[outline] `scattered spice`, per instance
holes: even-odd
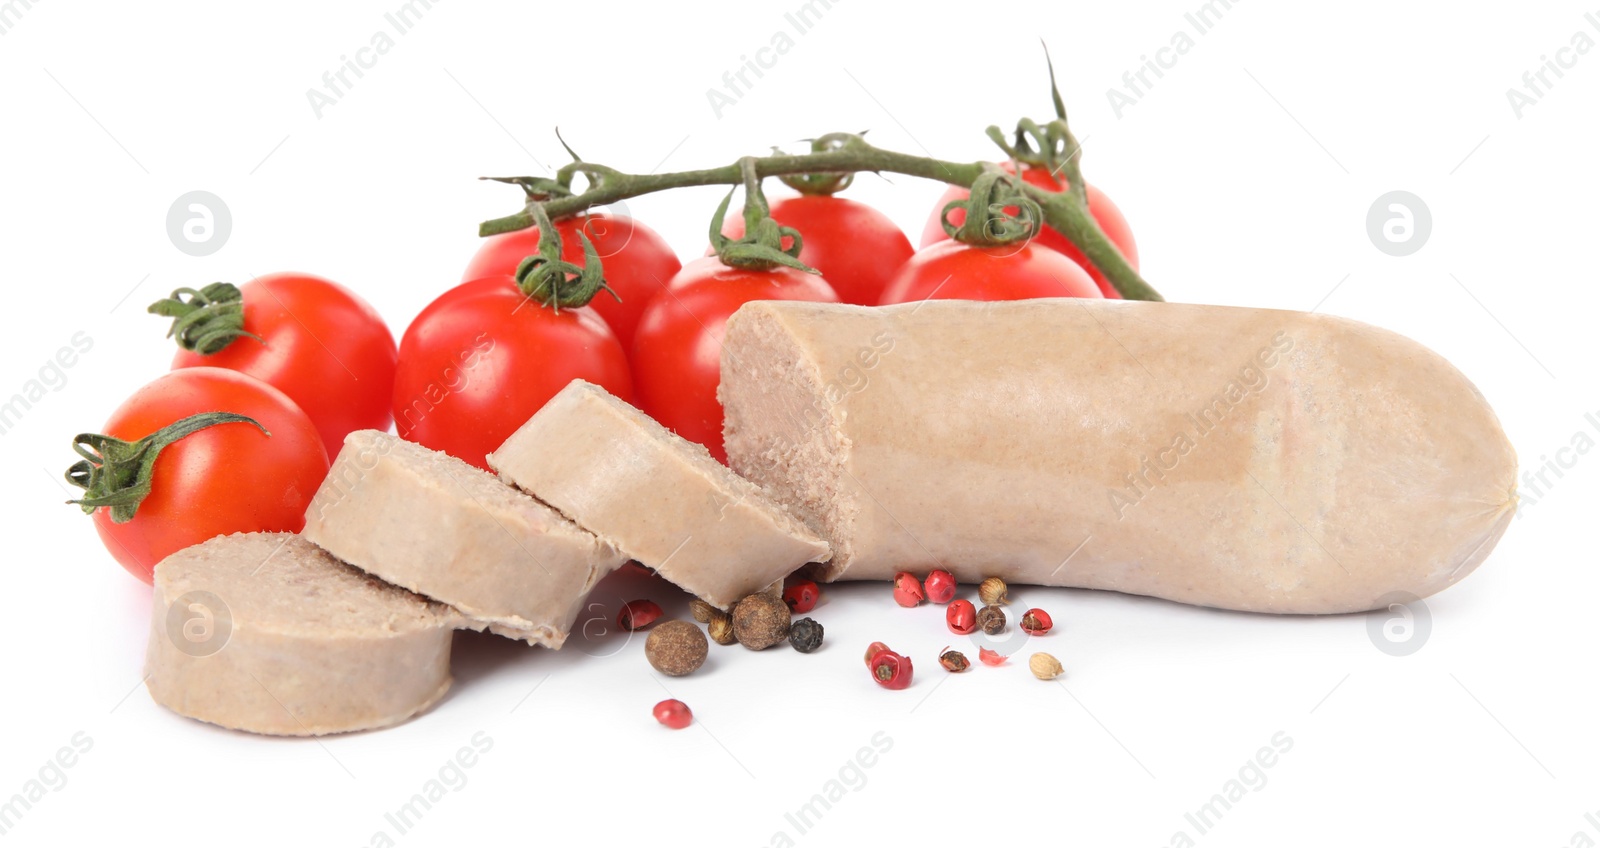
[[[1006,624],[1006,616],[1003,609],[997,605],[988,605],[978,611],[976,619],[978,627],[987,635],[997,635],[1004,631]]]
[[[927,598],[920,581],[910,572],[900,572],[895,575],[893,582],[894,588],[893,594],[896,603],[903,607],[912,608],[917,606]]]
[[[877,653],[889,650],[888,646],[884,642],[875,641],[868,646],[864,658],[865,663],[870,667],[872,659]]]
[[[1029,668],[1036,678],[1043,680],[1050,680],[1064,673],[1063,665],[1049,653],[1033,653],[1029,660]]]
[[[998,653],[988,648],[980,648],[979,654],[980,660],[983,664],[991,666],[1000,666],[1006,662],[1007,657]]]
[[[662,622],[652,630],[646,640],[645,653],[650,665],[658,671],[669,676],[680,676],[689,674],[701,667],[707,657],[708,645],[706,635],[692,622],[680,620]]]
[[[1004,605],[1009,603],[1006,584],[1000,577],[988,577],[979,584],[979,598],[986,605]]]
[[[663,610],[656,602],[648,600],[636,600],[625,603],[619,613],[618,620],[618,627],[627,631],[635,631],[644,629],[652,624],[663,615]]]
[[[911,659],[888,649],[884,649],[873,656],[869,662],[869,669],[875,681],[884,688],[897,690],[907,688],[911,682],[913,671]]]
[[[801,580],[783,591],[783,599],[793,614],[803,614],[812,610],[816,605],[820,595],[819,587],[813,580]]]
[[[950,603],[946,611],[947,626],[954,633],[958,635],[965,635],[973,633],[977,627],[977,613],[973,604],[969,600],[961,599]]]
[[[957,588],[957,581],[951,572],[941,569],[936,569],[930,572],[924,583],[925,594],[929,601],[936,604],[944,604],[949,602],[954,598]]]
[[[686,704],[676,699],[667,699],[656,704],[653,710],[653,715],[659,723],[673,729],[684,729],[692,723],[692,713]]]
[[[703,600],[698,598],[693,598],[689,604],[689,608],[692,618],[696,621],[702,623],[709,623],[712,619],[714,613],[719,612],[716,607]]]
[[[708,623],[707,631],[711,639],[720,645],[726,646],[735,644],[737,640],[733,630],[731,614],[716,609]]]
[[[816,650],[822,644],[824,633],[824,627],[814,620],[808,617],[796,621],[791,624],[788,637],[792,647],[803,653],[810,653]]]
[[[966,671],[970,666],[968,659],[959,651],[951,650],[947,647],[939,654],[939,662],[948,671],[958,673]]]
[[[1052,629],[1054,623],[1048,613],[1036,608],[1032,608],[1025,612],[1020,621],[1021,628],[1031,636],[1043,635]]]
[[[739,643],[752,650],[762,650],[783,641],[789,634],[791,616],[788,606],[780,599],[768,594],[763,593],[748,596],[737,603],[732,613],[732,623],[734,635]]]

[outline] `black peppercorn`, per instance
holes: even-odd
[[[803,618],[790,624],[789,641],[794,648],[803,653],[810,653],[817,649],[823,641],[824,627],[811,618]]]
[[[1002,608],[997,605],[988,605],[979,610],[977,617],[978,627],[987,635],[996,635],[1004,631],[1006,624],[1006,616]]]

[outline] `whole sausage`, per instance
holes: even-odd
[[[896,571],[947,568],[964,582],[995,574],[1012,582],[1114,590],[1227,609],[1285,613],[1337,613],[1385,607],[1398,592],[1423,597],[1457,582],[1485,559],[1515,513],[1515,455],[1494,414],[1475,387],[1442,357],[1402,336],[1348,319],[1283,311],[1163,303],[1048,299],[993,303],[931,301],[884,308],[777,302],[749,303],[730,319],[724,344],[720,390],[730,464],[761,485],[833,544],[834,558],[817,570],[823,579],[890,579]]]

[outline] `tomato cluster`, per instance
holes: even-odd
[[[1042,297],[1118,297],[1116,290],[1069,240],[1047,228],[1023,242],[994,248],[947,240],[944,207],[968,191],[952,186],[935,206],[918,251],[891,219],[865,204],[832,195],[799,195],[772,203],[767,214],[789,234],[782,245],[817,274],[790,267],[732,267],[711,252],[684,265],[657,232],[625,215],[594,212],[553,222],[563,264],[575,268],[598,256],[606,285],[586,306],[527,295],[517,276],[542,249],[539,227],[489,237],[470,260],[460,283],[434,299],[411,322],[398,345],[373,307],[337,283],[305,274],[272,274],[237,288],[219,283],[198,290],[182,289],[150,310],[171,318],[180,349],[169,373],[142,389],[115,411],[101,433],[78,437],[83,458],[68,477],[88,491],[83,504],[115,559],[147,583],[159,559],[217,534],[247,531],[299,531],[308,505],[348,432],[395,425],[401,436],[486,468],[485,457],[574,378],[597,383],[724,461],[722,408],[716,397],[725,324],[742,305],[757,300],[791,300],[876,306],[935,299],[1006,300]],[[1137,248],[1123,215],[1102,192],[1086,184],[1090,213],[1129,262],[1137,268]],[[112,468],[143,448],[157,454],[129,507],[129,476]],[[1023,165],[1022,180],[1053,192],[1067,188],[1045,169]],[[734,213],[721,231],[732,240],[744,237],[745,219]],[[960,227],[963,210],[954,209],[948,223]],[[165,443],[162,433],[186,433]]]

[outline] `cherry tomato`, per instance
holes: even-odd
[[[625,351],[631,350],[632,340],[640,317],[651,299],[682,267],[679,259],[662,237],[645,225],[627,216],[602,213],[592,213],[554,222],[562,243],[562,259],[582,264],[583,250],[578,234],[580,230],[591,240],[601,260],[605,278],[620,300],[603,291],[589,304],[608,324]],[[513,275],[523,258],[538,252],[539,229],[533,228],[488,237],[471,260],[462,278],[464,282],[492,276]]]
[[[98,534],[113,557],[134,576],[150,584],[154,566],[170,554],[219,535],[241,532],[299,532],[308,506],[327,473],[330,462],[317,426],[286,394],[264,382],[230,369],[192,366],[167,373],[139,390],[113,412],[101,433],[132,443],[183,418],[206,412],[231,412],[257,420],[270,435],[247,423],[220,424],[195,432],[165,447],[154,462],[150,490],[130,522],[114,524],[108,508],[97,509],[92,516]]]
[[[1061,254],[1030,242],[994,247],[975,247],[947,240],[922,249],[905,264],[886,288],[882,302],[886,305],[930,299],[956,299],[990,301],[1053,297],[1101,298],[1100,290],[1085,270],[1075,262]]]
[[[768,270],[731,269],[714,256],[691,261],[650,304],[640,322],[634,343],[634,372],[640,407],[664,426],[706,447],[717,460],[726,462],[722,436],[723,411],[715,393],[720,379],[721,343],[728,318],[743,304],[758,300],[785,300],[835,303],[839,300],[829,284],[818,276],[781,266]]]
[[[594,382],[626,402],[634,396],[625,353],[605,321],[588,307],[556,311],[524,296],[509,276],[470,281],[442,294],[415,318],[402,338],[394,387],[394,418],[400,436],[486,469],[486,457],[574,378]]]
[[[278,273],[261,276],[241,286],[244,330],[261,338],[239,337],[212,355],[180,349],[172,363],[174,369],[202,366],[229,368],[265,381],[288,395],[315,422],[329,456],[336,455],[348,433],[358,429],[388,430],[390,422],[390,402],[396,358],[395,340],[380,316],[366,301],[334,282],[307,274]]]
[[[1090,213],[1108,237],[1135,270],[1139,267],[1137,248],[1133,234],[1125,218],[1110,198],[1092,184],[1085,187]],[[1098,285],[1104,297],[1116,299],[1122,297],[1100,271],[1092,266],[1082,252],[1063,235],[1054,229],[1046,228],[1037,237],[1037,242],[1064,254],[1085,268]],[[924,247],[949,238],[940,223],[940,213],[951,200],[967,198],[968,190],[961,187],[950,187],[939,199],[925,227],[921,243]],[[1025,182],[1052,191],[1062,191],[1066,184],[1052,176],[1047,169],[1025,166],[1022,175]],[[954,210],[949,219],[958,226],[965,220],[964,210]],[[1003,163],[1002,167],[1011,172],[1011,163]]]
[[[878,305],[884,287],[898,269],[913,253],[912,246],[902,230],[886,216],[870,206],[840,197],[801,195],[782,199],[770,204],[770,216],[780,224],[798,230],[802,238],[800,261],[818,270],[834,289],[841,302],[860,305]],[[745,229],[741,213],[735,211],[726,218],[722,233],[732,238],[743,237]]]

